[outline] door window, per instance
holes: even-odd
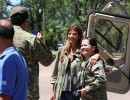
[[[94,34],[94,38],[96,38],[100,45],[109,52],[110,55],[115,58],[125,58],[122,56],[125,56],[126,44],[128,33],[128,24],[126,23],[116,21],[112,21],[104,19],[100,19],[100,21],[99,19],[95,26],[95,30],[93,36]]]

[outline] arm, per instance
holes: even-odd
[[[50,100],[54,100],[54,94],[55,96],[54,91],[54,84],[52,84],[52,88],[50,98]]]
[[[94,54],[89,60],[89,65],[93,66],[94,65],[95,65],[98,60],[102,60],[105,64],[105,60],[98,54]]]
[[[61,51],[59,49],[57,56],[56,57],[56,61],[52,72],[51,79],[51,84],[55,84],[56,80],[57,80],[58,68],[59,61],[60,57],[60,53]]]
[[[97,61],[99,58],[100,60],[100,55],[99,54],[95,54],[92,56],[91,57],[89,60],[89,65],[93,66]]]
[[[95,80],[92,82],[87,86],[84,88],[88,91],[94,91],[104,86],[105,84],[106,86],[106,79],[105,72],[104,72],[102,67],[102,70],[98,67],[96,69],[95,68],[93,72],[94,74]],[[96,67],[96,66],[95,65],[95,67]]]
[[[9,95],[4,94],[0,94],[0,100],[11,100],[11,96]]]
[[[37,60],[43,65],[46,66],[48,66],[53,62],[54,58],[52,53],[48,47],[40,40],[36,37],[35,39],[33,48],[36,55],[35,55]]]
[[[56,58],[56,62],[51,76],[51,80],[52,88],[50,98],[50,100],[54,100],[54,96],[55,94],[54,89],[57,78],[58,70],[58,66],[60,54],[60,52],[59,50]]]

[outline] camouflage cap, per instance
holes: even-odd
[[[19,13],[28,12],[26,8],[27,7],[17,6],[15,7],[14,7],[10,13],[10,17],[17,13]]]

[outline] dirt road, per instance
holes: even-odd
[[[54,62],[48,67],[44,67],[40,65],[40,74],[39,78],[40,86],[40,99],[38,100],[51,100],[49,99],[50,97],[51,86],[50,83],[50,78],[54,63]],[[108,98],[108,100],[130,100],[130,90],[128,93],[124,94],[117,94],[115,93],[107,92]]]

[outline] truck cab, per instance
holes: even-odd
[[[84,36],[87,37],[91,37],[96,38],[100,52],[99,53],[101,56],[106,62],[105,70],[107,78],[107,90],[112,92],[121,93],[126,93],[130,89],[129,84],[130,86],[130,18],[127,13],[119,3],[114,1],[108,1],[108,3],[103,7],[102,11],[93,10],[88,12],[87,18],[87,22],[86,29]]]

